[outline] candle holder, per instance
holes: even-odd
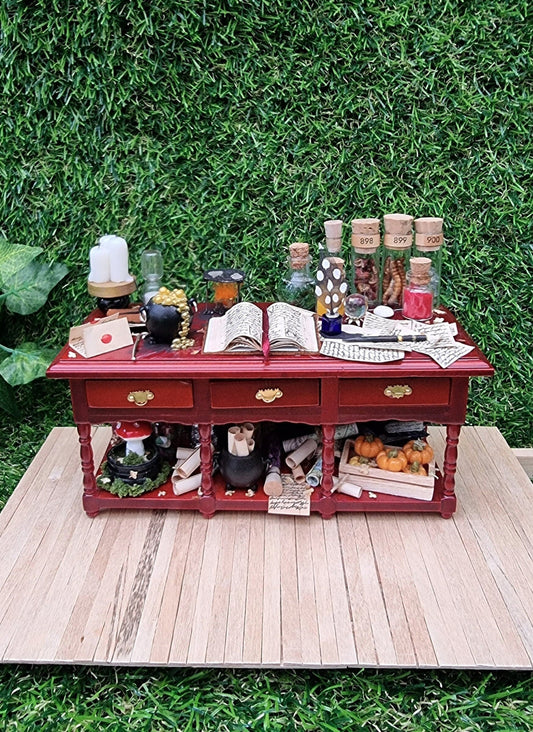
[[[136,282],[134,277],[130,275],[132,281],[116,282],[111,281],[98,283],[88,280],[88,290],[89,294],[97,298],[97,306],[105,315],[109,309],[124,309],[130,307],[130,294],[136,290]]]
[[[208,299],[214,303],[209,314],[222,315],[240,300],[240,288],[244,280],[245,276],[243,271],[235,269],[214,269],[204,272],[203,276],[204,280],[210,284],[211,293]]]
[[[130,302],[129,295],[136,290],[136,280],[129,272],[129,254],[126,240],[116,235],[106,235],[99,238],[98,245],[91,248],[89,257],[90,263],[90,271],[88,279],[88,290],[90,294],[96,297],[99,309],[105,314],[112,308],[120,309],[129,307]]]

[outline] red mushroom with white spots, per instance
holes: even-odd
[[[137,421],[133,422],[118,422],[115,427],[115,433],[126,442],[126,447],[125,454],[135,453],[142,457],[145,453],[144,445],[143,441],[151,435],[152,431],[152,423],[144,421]]]

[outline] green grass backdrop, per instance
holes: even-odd
[[[202,270],[219,265],[242,267],[247,272],[245,299],[272,299],[289,242],[306,239],[316,256],[324,219],[378,216],[392,212],[444,216],[446,244],[443,272],[443,302],[454,311],[497,368],[495,379],[472,381],[468,423],[497,425],[512,446],[530,446],[533,406],[531,173],[532,169],[532,24],[526,0],[359,1],[309,0],[128,0],[4,0],[1,7],[0,235],[14,242],[43,246],[48,260],[67,262],[71,275],[53,291],[49,306],[32,318],[1,315],[0,342],[11,344],[30,338],[59,348],[72,324],[78,323],[94,305],[86,290],[89,250],[103,233],[117,233],[129,240],[132,271],[140,275],[140,253],[153,245],[164,251],[167,284],[185,286],[189,294],[203,298]],[[18,690],[4,708],[33,724],[37,707],[45,710],[47,729],[90,729],[93,702],[110,721],[100,728],[115,730],[113,713],[136,729],[171,729],[171,710],[183,703],[190,717],[182,717],[179,729],[214,729],[206,699],[224,717],[224,729],[356,729],[356,722],[371,729],[432,729],[438,718],[443,729],[531,729],[531,680],[520,676],[376,673],[229,674],[215,673],[78,672],[72,685],[70,671],[16,669],[1,672],[6,689]],[[17,424],[1,421],[0,499],[4,503],[52,426],[72,423],[67,385],[42,381],[17,390],[24,418]],[[279,710],[296,710],[301,712],[289,723]],[[83,709],[78,718],[69,713],[79,701]],[[6,730],[20,728],[6,717]]]

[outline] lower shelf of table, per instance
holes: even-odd
[[[155,490],[137,497],[123,498],[115,496],[104,490],[98,490],[93,494],[83,495],[83,507],[89,515],[95,515],[102,511],[116,509],[187,510],[199,511],[208,517],[219,511],[257,511],[268,512],[269,498],[260,487],[253,496],[247,496],[245,490],[237,490],[231,495],[226,495],[225,485],[221,478],[215,477],[213,496],[200,496],[196,491],[180,496],[174,495],[170,480]],[[335,493],[330,497],[322,496],[319,489],[315,490],[311,498],[311,511],[320,513],[323,517],[328,518],[338,512],[428,512],[439,513],[448,518],[455,509],[455,497],[443,497],[442,480],[437,480],[432,500],[429,501],[379,494],[373,499],[366,490],[359,499],[342,494]]]

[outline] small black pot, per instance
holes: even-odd
[[[265,464],[259,449],[255,448],[248,456],[237,456],[230,453],[225,449],[221,449],[218,464],[220,472],[228,487],[239,489],[247,489],[255,486],[257,482],[262,476],[265,468]]]
[[[125,465],[117,460],[125,455],[125,447],[122,443],[110,449],[107,455],[107,460],[108,468],[112,478],[119,478],[124,482],[130,485],[135,485],[143,483],[147,479],[153,479],[159,474],[161,467],[161,459],[159,453],[152,446],[148,450],[148,455],[153,454],[147,461],[137,464],[131,464]],[[137,473],[136,477],[131,477],[131,472]]]

